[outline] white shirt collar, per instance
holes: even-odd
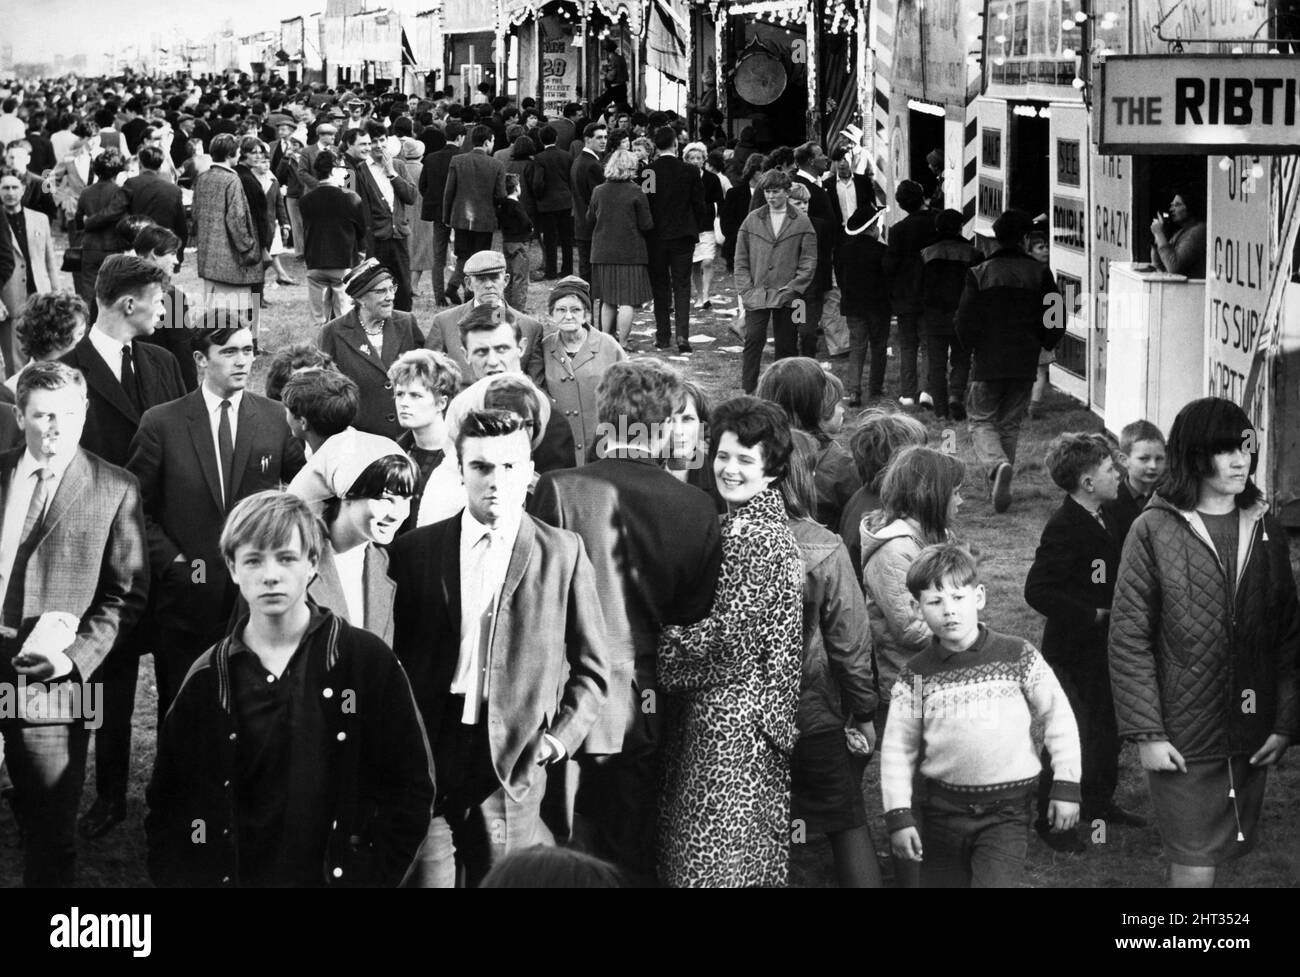
[[[493,529],[478,521],[472,514],[467,504],[462,511],[462,539],[472,546],[486,534],[490,531],[495,532],[498,539],[512,548],[524,514],[521,509],[513,518],[508,517],[500,523]]]
[[[57,456],[49,461],[36,458],[28,447],[21,456],[15,470],[15,482],[30,478],[37,469],[48,467],[53,473],[56,482],[62,478],[76,453],[75,450],[69,454]]]
[[[89,330],[89,338],[92,346],[103,359],[115,377],[121,382],[121,364],[122,350],[130,345],[111,336],[96,325]]]
[[[222,398],[210,390],[205,384],[201,384],[200,388],[208,414],[214,414],[219,410]],[[231,404],[231,409],[237,414],[242,400],[243,390],[236,392],[228,398]]]
[[[819,186],[821,182],[819,177],[804,169],[799,169],[796,174],[803,177],[813,184]]]

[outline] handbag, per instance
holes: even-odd
[[[63,253],[62,262],[60,270],[63,272],[72,273],[81,272],[83,264],[83,255],[82,248],[78,247],[69,247]]]
[[[720,218],[715,217],[713,228],[713,235],[715,243],[718,247],[724,245],[726,239],[721,227]]]

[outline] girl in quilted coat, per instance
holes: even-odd
[[[1300,703],[1297,699],[1297,653],[1300,649],[1300,610],[1284,532],[1251,479],[1257,463],[1257,433],[1244,412],[1231,401],[1208,397],[1186,405],[1175,419],[1168,444],[1169,472],[1125,540],[1118,573],[1109,639],[1111,677],[1120,736],[1137,742],[1165,849],[1171,863],[1169,882],[1172,887],[1212,887],[1218,866],[1251,850],[1255,844],[1268,766],[1275,765],[1300,730]]]
[[[788,878],[790,831],[790,759],[796,736],[796,719],[801,679],[804,569],[798,546],[786,524],[786,512],[779,486],[786,473],[792,443],[788,419],[778,406],[750,397],[738,397],[721,405],[713,414],[714,473],[729,510],[722,523],[723,561],[711,616],[694,625],[665,627],[659,646],[659,683],[681,710],[664,744],[665,767],[659,816],[658,863],[660,881],[669,886],[784,887]]]

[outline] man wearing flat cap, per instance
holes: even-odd
[[[355,305],[350,311],[324,325],[317,341],[318,346],[334,359],[337,369],[356,382],[360,391],[360,410],[353,425],[359,430],[396,439],[403,431],[397,421],[388,369],[403,353],[424,347],[424,338],[412,313],[396,310],[394,306],[395,283],[389,270],[372,257],[353,270],[342,285]]]
[[[447,353],[457,364],[465,377],[473,377],[473,372],[467,358],[460,328],[462,321],[480,305],[509,308],[504,297],[509,278],[505,256],[498,251],[484,250],[474,253],[465,263],[464,274],[473,294],[469,301],[442,311],[435,315],[425,343],[426,348]],[[522,369],[538,385],[542,385],[545,367],[542,351],[543,327],[538,320],[519,311],[510,309],[518,321],[524,343]]]
[[[306,147],[300,154],[298,168],[298,178],[303,188],[304,194],[320,185],[321,179],[314,174],[315,161],[321,150],[334,149],[338,130],[336,125],[329,121],[321,121],[315,126],[316,142]]]
[[[276,173],[286,153],[292,151],[288,141],[298,126],[296,122],[290,115],[282,113],[274,113],[268,119],[268,124],[276,131],[276,139],[271,145],[270,172]]]

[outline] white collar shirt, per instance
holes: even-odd
[[[497,599],[503,584],[523,515],[522,511],[514,521],[490,528],[478,521],[467,508],[463,509],[460,546],[461,594],[460,647],[457,667],[449,692],[466,697],[461,721],[472,726],[480,720],[482,707],[488,696],[489,655],[497,613]]]

